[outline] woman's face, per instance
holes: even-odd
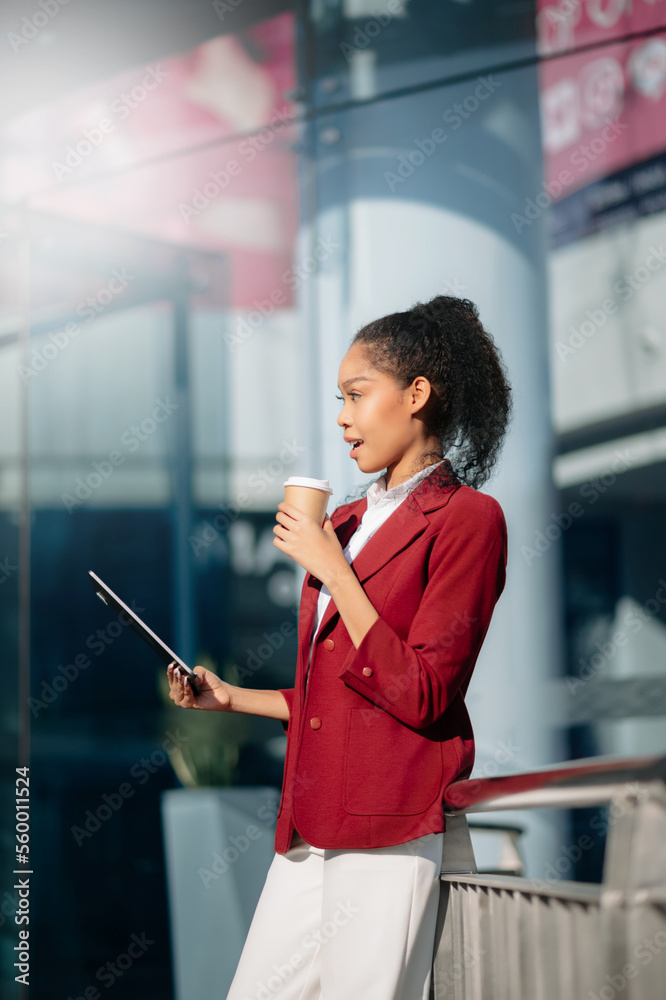
[[[343,405],[337,421],[344,431],[344,438],[350,445],[350,457],[356,460],[360,471],[373,474],[386,468],[391,472],[391,478],[400,478],[418,457],[424,445],[424,426],[422,420],[415,417],[428,398],[430,385],[427,379],[419,377],[403,391],[391,376],[374,368],[360,343],[351,345],[339,367],[338,384]]]

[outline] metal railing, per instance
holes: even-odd
[[[626,759],[603,757],[585,759],[520,774],[454,782],[446,791],[447,861],[442,877],[430,1000],[628,1000],[662,1000],[666,995],[666,756],[647,756]],[[469,814],[500,810],[543,808],[575,808],[608,804],[603,874],[601,884],[477,873],[467,818]]]

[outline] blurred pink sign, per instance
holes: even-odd
[[[538,50],[541,55],[549,55],[599,43],[625,38],[630,35],[666,26],[666,0],[537,0],[537,40]]]
[[[556,200],[602,177],[661,152],[666,146],[666,33],[634,41],[608,45],[591,52],[578,53],[542,61],[539,66],[539,76],[545,180],[553,186],[553,196]],[[658,7],[666,12],[666,2]],[[644,2],[637,0],[635,10]]]

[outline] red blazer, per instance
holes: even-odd
[[[474,761],[474,735],[463,699],[497,600],[504,588],[507,556],[507,531],[502,509],[495,499],[466,485],[424,488],[426,476],[365,544],[351,565],[379,616],[356,649],[331,598],[315,640],[307,688],[305,682],[310,640],[321,582],[309,573],[304,579],[299,613],[297,666],[294,688],[281,690],[290,708],[282,793],[277,817],[275,852],[286,853],[295,827],[309,844],[326,849],[382,847],[446,830],[442,796],[449,783],[470,775]],[[344,548],[368,506],[366,497],[335,509],[330,520]]]

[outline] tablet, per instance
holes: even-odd
[[[200,691],[197,674],[176,654],[139,618],[137,614],[120,599],[93,571],[89,571],[89,576],[98,595],[102,601],[114,610],[125,624],[129,624],[138,635],[168,664],[174,661],[180,666],[182,672],[189,678],[194,694],[198,695]]]

